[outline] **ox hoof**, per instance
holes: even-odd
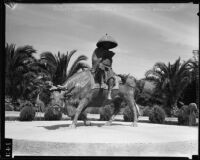
[[[133,127],[137,127],[139,125],[135,122],[133,122],[131,126]]]
[[[72,124],[68,127],[71,128],[76,128],[76,125],[74,124]]]
[[[89,121],[87,121],[83,124],[86,126],[91,126],[93,124]]]
[[[105,126],[110,126],[111,124],[111,122],[109,121],[105,123]]]

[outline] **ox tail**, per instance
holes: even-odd
[[[141,116],[141,113],[139,108],[137,104],[134,102],[137,110],[138,115]]]

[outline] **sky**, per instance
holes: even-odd
[[[113,69],[116,74],[130,74],[136,77],[137,79],[144,78],[145,72],[153,67],[156,62],[174,63],[176,59],[187,60],[193,56],[192,50],[199,50],[199,23],[197,14],[199,9],[197,4],[188,3],[172,4],[136,4],[132,3],[108,4],[87,4],[81,3],[77,4],[70,3],[66,4],[16,4],[14,8],[6,7],[6,42],[10,44],[14,43],[17,47],[27,45],[32,45],[38,52],[34,55],[38,58],[42,52],[49,51],[55,54],[59,51],[65,54],[76,48],[77,52],[71,62],[78,56],[83,54],[88,57],[87,63],[91,66],[91,57],[94,50],[99,39],[107,33],[117,41],[118,46],[111,50],[116,53],[113,59]]]

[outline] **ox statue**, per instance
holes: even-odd
[[[77,121],[81,113],[88,107],[100,107],[109,104],[114,106],[114,110],[113,114],[110,118],[110,120],[105,124],[109,126],[112,122],[115,116],[120,110],[121,103],[125,101],[130,108],[133,114],[133,121],[132,126],[137,126],[137,113],[139,113],[139,109],[136,104],[134,98],[136,87],[136,81],[134,77],[128,75],[126,76],[122,76],[116,75],[116,79],[118,79],[113,89],[112,90],[111,95],[112,99],[111,100],[107,98],[108,92],[107,86],[101,86],[96,83],[95,84],[93,72],[89,68],[88,70],[82,71],[77,73],[71,77],[62,85],[56,86],[52,86],[50,90],[51,92],[50,102],[50,106],[55,107],[61,107],[61,109],[64,109],[66,105],[71,105],[73,104],[76,108],[75,113],[72,124],[70,126],[71,128],[75,128],[77,124]],[[86,125],[87,124],[85,119],[84,121]]]

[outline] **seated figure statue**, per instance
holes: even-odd
[[[94,69],[95,73],[95,80],[102,86],[105,82],[108,86],[108,99],[111,99],[111,91],[115,84],[115,74],[112,69],[112,58],[115,54],[114,52],[101,48],[96,48],[92,56],[92,68]]]
[[[101,40],[101,41],[97,43],[97,47],[94,51],[92,57],[92,67],[95,73],[95,81],[99,83],[102,86],[105,82],[108,86],[108,99],[111,99],[111,91],[115,84],[115,74],[112,69],[112,61],[113,63],[112,57],[116,54],[113,52],[108,50],[111,48],[111,46],[109,49],[109,44],[115,44],[115,47],[117,43],[112,41],[113,42],[108,41],[108,39],[106,39],[106,41]],[[107,34],[106,35],[107,37]],[[113,45],[112,47],[113,48]]]

